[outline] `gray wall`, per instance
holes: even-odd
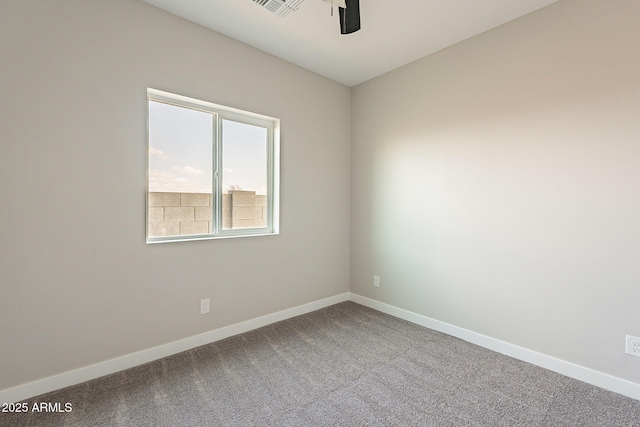
[[[349,281],[349,197],[350,89],[136,0],[3,0],[0,6],[0,208],[0,390],[348,291]],[[146,92],[147,86],[279,118],[282,130],[281,159],[281,235],[275,236],[150,245],[145,245],[146,136]],[[199,299],[211,297],[211,315],[199,315]],[[319,196],[324,202],[321,210],[315,202]]]
[[[0,390],[348,291],[351,266],[351,291],[486,335],[639,383],[640,359],[623,355],[624,334],[640,335],[638,255],[640,251],[640,143],[640,57],[638,53],[640,2],[628,0],[565,0],[349,90],[343,86],[134,0],[3,0],[0,9],[0,219]],[[277,236],[151,245],[145,245],[146,87],[152,87],[280,118],[282,122],[281,234]],[[212,314],[199,316],[199,299],[211,297]],[[381,288],[371,287],[373,273],[381,276]]]
[[[638,53],[640,2],[628,0],[565,0],[358,86],[352,89],[352,132],[351,291],[441,321],[625,379],[640,383],[640,359],[624,355],[625,334],[640,336],[640,88],[640,57]],[[381,275],[381,288],[372,287],[373,274]]]

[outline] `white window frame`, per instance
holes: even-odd
[[[212,174],[213,185],[212,202],[212,229],[210,234],[166,236],[161,237],[149,236],[149,113],[147,110],[147,169],[146,192],[146,216],[145,223],[146,243],[158,243],[215,239],[253,236],[274,235],[279,234],[279,194],[280,120],[269,116],[253,113],[155,89],[147,88],[147,109],[150,101],[160,102],[210,113],[214,118],[212,164],[213,169]],[[220,173],[223,169],[222,160],[222,120],[230,120],[246,124],[267,128],[267,190],[266,223],[265,227],[234,229],[222,229],[222,177]]]

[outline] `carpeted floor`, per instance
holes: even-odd
[[[419,426],[640,426],[640,402],[563,376],[412,324],[351,302],[346,302],[182,353],[161,360],[29,400],[30,407],[36,402],[72,403],[72,411],[67,413],[0,414],[0,425],[35,426]]]

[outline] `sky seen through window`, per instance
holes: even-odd
[[[214,122],[214,116],[210,113],[149,100],[149,192],[212,193]],[[224,119],[221,123],[222,129],[222,185],[224,194],[230,189],[254,191],[258,194],[267,194],[267,129],[261,127]]]

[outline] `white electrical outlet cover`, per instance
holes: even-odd
[[[206,299],[202,299],[201,302],[201,307],[200,314],[205,314],[210,312],[210,299],[208,298]]]
[[[636,357],[640,357],[640,338],[628,335],[626,337],[626,354],[628,354]]]

